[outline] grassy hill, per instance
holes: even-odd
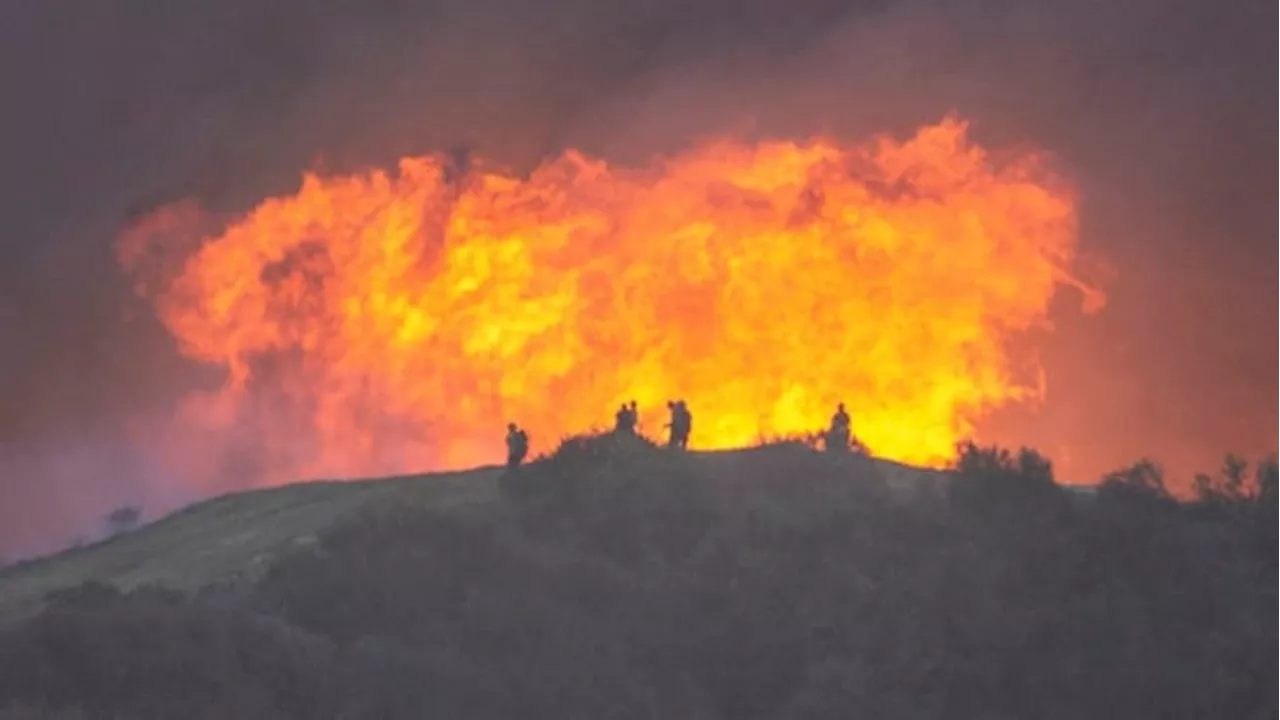
[[[307,546],[327,530],[360,514],[392,506],[438,508],[498,501],[499,465],[469,470],[347,482],[315,481],[229,494],[192,505],[138,529],[109,539],[0,570],[0,619],[26,616],[38,610],[46,593],[90,581],[106,582],[125,590],[151,583],[189,592],[212,586],[252,582],[273,560],[290,551]],[[723,478],[731,483],[762,449],[688,453],[709,483]],[[873,460],[880,474],[897,489],[907,492],[917,485],[935,483],[944,474],[885,460]],[[730,487],[721,500],[734,497]]]
[[[1228,478],[1186,502],[1170,497],[1147,465],[1120,473],[1087,499],[1054,483],[1051,466],[1036,454],[969,448],[951,474],[934,473],[858,456],[831,457],[794,442],[723,453],[673,453],[631,439],[604,436],[569,439],[550,456],[509,474],[497,468],[354,483],[308,483],[211,499],[115,539],[9,569],[0,575],[0,720],[113,718],[386,719],[431,717],[551,719],[831,720],[853,718],[1274,718],[1277,712],[1275,466],[1264,466],[1252,486]]]
[[[230,494],[194,504],[126,534],[0,570],[0,618],[26,614],[37,609],[45,593],[93,580],[111,583],[123,589],[154,583],[189,592],[211,585],[250,581],[273,559],[292,548],[303,547],[335,523],[381,503],[444,507],[458,503],[489,502],[496,498],[497,467],[455,472],[351,482],[314,481]]]

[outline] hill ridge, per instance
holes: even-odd
[[[502,465],[488,465],[467,469],[366,478],[305,480],[282,485],[228,492],[183,506],[129,532],[0,568],[0,619],[26,616],[39,609],[47,593],[93,580],[109,583],[125,590],[151,583],[190,593],[207,588],[252,581],[275,557],[306,545],[325,530],[370,508],[398,505],[439,508],[459,504],[491,502],[499,499],[498,479],[504,471]],[[711,480],[732,482],[735,463],[752,460],[753,455],[791,443],[770,443],[749,448],[687,451]],[[947,475],[948,471],[922,468],[882,458],[867,457],[889,487],[903,492],[926,486]]]

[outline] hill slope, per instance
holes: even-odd
[[[124,537],[10,570],[0,578],[11,621],[0,625],[0,720],[43,718],[393,720],[425,717],[757,720],[1013,718],[1276,717],[1276,473],[1271,466],[1258,490],[1178,502],[1139,473],[1083,502],[1054,482],[1049,464],[1036,454],[967,449],[949,477],[856,456],[832,457],[791,442],[728,453],[675,454],[629,438],[603,436],[567,439],[552,455],[509,474],[497,469],[346,484],[314,483],[230,496],[197,505]]]
[[[230,494],[194,504],[126,534],[0,570],[0,617],[35,610],[45,593],[93,580],[110,583],[125,589],[153,583],[189,592],[214,584],[251,580],[270,560],[288,549],[305,545],[329,527],[368,508],[382,504],[446,507],[452,504],[493,501],[499,468],[490,467],[461,472],[439,473],[361,481],[314,481]]]
[[[293,549],[306,546],[330,528],[363,512],[394,506],[437,508],[497,501],[500,466],[488,466],[472,470],[353,481],[314,481],[230,494],[194,504],[136,530],[108,540],[0,570],[0,618],[25,616],[38,609],[46,593],[90,581],[106,582],[125,590],[150,583],[189,592],[216,585],[251,582],[276,558]],[[761,449],[688,453],[708,478],[733,478]],[[890,484],[906,491],[916,484],[933,482],[941,474],[885,460],[874,460],[879,472]]]

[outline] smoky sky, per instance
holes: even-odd
[[[55,546],[125,501],[165,508],[190,499],[120,440],[119,427],[136,413],[163,413],[181,391],[209,380],[178,355],[113,261],[111,243],[130,216],[188,196],[218,210],[243,211],[265,195],[292,191],[306,168],[340,171],[387,165],[407,153],[470,150],[520,169],[570,146],[622,162],[638,161],[725,131],[756,138],[827,134],[856,141],[874,132],[904,133],[956,110],[983,145],[1045,148],[1081,192],[1081,253],[1110,298],[1102,314],[1085,318],[1068,290],[1041,347],[1050,388],[1043,406],[1001,413],[984,426],[989,436],[1039,446],[1079,481],[1147,454],[1178,468],[1213,466],[1223,452],[1274,450],[1277,434],[1277,188],[1270,159],[1276,148],[1275,6],[1260,0],[865,1],[815,0],[545,0],[322,0],[50,3],[12,0],[0,8],[0,219],[0,552],[23,553]]]

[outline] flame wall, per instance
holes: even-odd
[[[875,454],[913,463],[943,463],[979,417],[999,406],[1039,396],[1045,382],[1036,365],[1007,351],[1011,337],[1044,321],[1056,289],[1065,282],[1087,290],[1070,273],[1077,240],[1073,193],[1034,152],[994,159],[966,137],[966,125],[951,116],[903,141],[883,136],[849,148],[825,141],[746,143],[719,139],[640,167],[616,167],[571,150],[522,177],[442,155],[404,158],[395,171],[330,177],[308,174],[296,194],[268,199],[207,237],[198,230],[203,219],[189,204],[163,208],[122,237],[119,255],[187,357],[225,369],[222,387],[187,398],[176,427],[182,459],[192,475],[244,474],[253,483],[466,466],[499,460],[505,421],[530,427],[535,451],[549,448],[563,435],[607,423],[620,402],[638,400],[644,429],[658,433],[668,398],[684,397],[695,414],[694,447],[721,448],[819,428],[839,400],[849,403],[858,434]]]

